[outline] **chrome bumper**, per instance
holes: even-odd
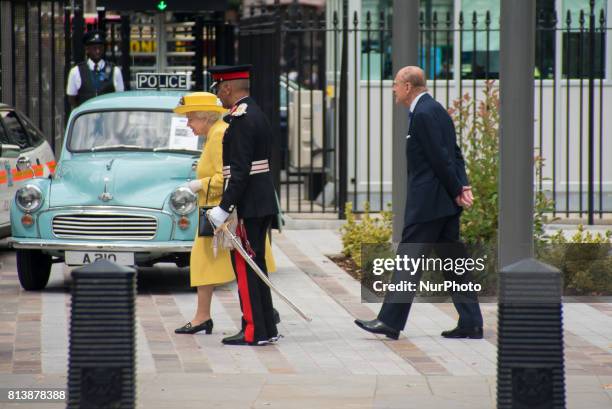
[[[175,241],[171,242],[153,242],[149,243],[135,242],[131,243],[127,242],[116,243],[92,242],[84,242],[60,240],[51,242],[47,240],[37,239],[22,239],[10,238],[9,241],[12,247],[18,249],[38,249],[42,250],[73,251],[86,251],[90,250],[109,251],[123,251],[153,253],[167,253],[190,252],[193,245],[193,241],[189,241],[179,242]]]

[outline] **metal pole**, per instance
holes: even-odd
[[[72,50],[73,50],[72,54],[75,64],[85,60],[85,52],[83,43],[84,25],[84,21],[83,10],[80,4],[76,4],[73,9]]]
[[[342,48],[340,74],[340,108],[338,152],[339,172],[339,186],[338,195],[339,215],[340,219],[346,219],[345,206],[347,200],[348,166],[348,46],[348,0],[343,0],[342,13]],[[298,97],[298,106],[299,108],[301,103]],[[300,95],[300,91],[298,91],[298,96]],[[298,116],[300,115],[298,108]]]
[[[594,137],[595,128],[594,119],[594,98],[595,96],[594,85],[595,47],[595,23],[594,0],[590,0],[589,29],[589,71],[588,94],[589,101],[588,126],[588,213],[588,225],[594,225]]]
[[[499,254],[500,266],[504,267],[522,259],[533,256],[533,215],[534,99],[535,19],[535,0],[515,1],[501,0],[500,77],[500,153],[499,204]],[[511,27],[522,27],[521,30],[512,30]]]
[[[392,209],[394,217],[393,222],[393,242],[400,242],[404,222],[404,213],[407,191],[407,172],[405,152],[405,137],[408,127],[408,110],[402,106],[394,105],[393,111],[392,150]],[[419,14],[419,0],[395,1],[393,8],[393,24],[392,31],[393,51],[392,61],[394,74],[404,66],[418,64]]]
[[[130,90],[131,86],[130,59],[130,35],[131,31],[130,24],[130,19],[129,15],[121,15],[121,35],[120,33],[121,41],[121,59],[122,75],[124,80],[125,90]]]
[[[57,100],[56,93],[56,34],[55,30],[56,26],[56,16],[55,12],[56,8],[56,3],[54,0],[51,4],[51,18],[50,35],[51,57],[50,65],[51,75],[50,85],[51,117],[51,137],[49,142],[54,153],[56,152],[55,142],[56,140],[56,104]],[[61,85],[59,89],[63,89]]]
[[[215,64],[226,64],[228,59],[228,50],[227,42],[229,33],[226,33],[227,29],[226,25],[224,21],[224,16],[218,15],[215,19]],[[209,67],[213,63],[208,62]]]
[[[97,26],[98,30],[102,32],[105,38],[106,36],[106,18],[105,7],[97,7],[97,11],[98,17]]]
[[[204,84],[204,78],[203,74],[204,68],[203,64],[204,54],[204,44],[203,35],[204,25],[204,21],[202,16],[196,16],[195,23],[193,28],[194,44],[194,64],[195,68],[194,73],[195,90],[199,91],[203,90]]]
[[[72,9],[66,5],[64,7],[64,77],[64,81],[67,81],[70,69],[72,62],[72,42],[71,35],[72,37],[71,24],[71,17]],[[71,110],[68,98],[65,92],[62,92],[64,99],[64,106],[63,125],[65,126],[69,117],[69,114]]]
[[[165,72],[167,63],[167,48],[165,22],[165,13],[161,12],[156,14],[155,19],[156,24],[157,42],[156,64],[156,68],[157,72]]]
[[[18,107],[23,109],[28,117],[30,116],[30,106],[31,102],[30,89],[31,84],[30,71],[30,58],[31,54],[30,45],[30,20],[29,13],[30,15],[29,9],[25,11],[24,28],[24,41],[25,67],[23,67],[24,72],[25,86],[25,99],[24,101],[25,107]],[[27,3],[22,6],[27,9],[28,4]]]
[[[536,0],[501,0],[500,69],[500,114],[499,253],[501,269],[499,274],[497,364],[497,409],[531,408],[565,409],[565,397],[562,310],[561,298],[562,288],[560,271],[534,259],[533,237],[534,151],[534,79]]]

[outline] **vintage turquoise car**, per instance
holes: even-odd
[[[16,252],[18,274],[22,287],[27,290],[43,289],[48,283],[52,262],[64,262],[68,265],[81,265],[103,258],[125,265],[149,266],[157,262],[173,262],[180,266],[187,266],[197,224],[197,197],[184,185],[195,176],[195,168],[201,152],[197,137],[186,126],[186,119],[172,113],[182,94],[177,92],[134,91],[104,95],[88,101],[73,111],[70,116],[60,157],[54,175],[44,178],[34,178],[16,192],[11,208],[12,242]]]

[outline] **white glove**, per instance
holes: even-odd
[[[213,225],[214,228],[218,227],[226,221],[229,215],[229,214],[220,207],[218,206],[217,206],[208,211],[208,216],[211,221],[212,221]]]
[[[201,180],[197,179],[193,179],[195,180],[192,180],[187,183],[187,187],[194,193],[196,193],[202,189],[202,184]]]

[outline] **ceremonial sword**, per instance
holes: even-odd
[[[224,223],[217,227],[209,215],[210,210],[207,210],[206,215],[215,230],[215,236],[220,230],[228,234],[235,248],[251,267],[262,281],[286,303],[299,315],[309,323],[313,320],[308,316],[296,305],[291,301],[277,288],[274,285],[267,276],[256,263],[255,261],[244,248],[239,238],[230,231],[228,227],[228,222]]]

